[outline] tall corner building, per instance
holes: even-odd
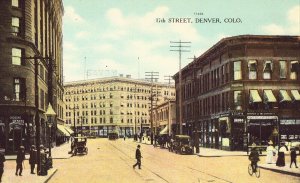
[[[300,54],[300,36],[275,36],[253,35],[242,35],[222,39],[203,54],[197,58],[187,66],[181,70],[182,77],[182,84],[180,88],[179,83],[179,72],[175,76],[177,98],[177,109],[179,110],[179,101],[180,91],[182,94],[182,117],[183,133],[192,135],[192,131],[198,131],[200,139],[200,145],[213,148],[232,150],[245,150],[254,143],[261,146],[266,146],[271,139],[274,144],[283,143],[289,141],[300,141],[300,72],[299,68]]]
[[[41,144],[47,145],[46,141],[48,137],[49,130],[46,124],[45,110],[50,102],[56,114],[57,123],[63,123],[64,106],[63,97],[63,75],[62,42],[63,38],[62,31],[62,18],[64,10],[62,0],[2,0],[0,3],[0,100],[0,147],[5,149],[7,153],[14,152],[23,144],[27,150],[31,144],[35,144],[36,134],[36,106],[38,110],[39,117]],[[52,141],[55,141],[55,124],[52,131]]]
[[[143,80],[132,79],[129,76],[125,77],[109,77],[105,78],[84,80],[65,83],[65,92],[66,114],[65,125],[75,129],[75,132],[79,133],[88,134],[101,137],[107,137],[108,133],[116,129],[122,137],[123,135],[130,136],[152,129],[154,132],[154,124],[153,119],[150,118],[151,110],[151,97],[152,99],[152,110],[161,103],[167,101],[170,96],[175,97],[175,90],[174,85],[151,82]]]

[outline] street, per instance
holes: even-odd
[[[54,159],[54,165],[58,170],[50,180],[49,183],[86,182],[90,183],[95,182],[103,182],[107,183],[114,182],[168,182],[172,183],[191,182],[277,182],[284,182],[295,183],[300,181],[300,178],[270,171],[261,169],[261,177],[249,176],[247,169],[249,162],[247,156],[223,157],[201,157],[194,155],[179,155],[174,153],[170,153],[167,149],[155,148],[150,145],[141,144],[142,160],[142,169],[133,169],[132,165],[136,162],[135,157],[135,150],[138,143],[135,142],[131,139],[111,141],[106,139],[89,139],[87,146],[89,149],[88,155],[80,155],[74,156],[69,159]],[[260,159],[264,162],[264,156]]]

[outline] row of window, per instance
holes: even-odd
[[[139,103],[135,104],[131,103],[127,103],[127,107],[129,108],[131,107],[144,108],[151,107],[146,104],[141,104]],[[89,108],[88,103],[85,103],[81,104],[82,109],[87,109]],[[98,108],[98,107],[97,103],[90,103],[90,108]],[[104,103],[100,102],[99,104],[99,108],[104,108],[106,107],[106,103]],[[66,105],[66,109],[68,110],[68,109],[72,110],[74,108],[70,106],[72,105]],[[76,109],[79,109],[79,104],[75,104],[77,105],[74,105]],[[125,105],[125,103],[121,103],[120,106],[120,107],[124,107]],[[111,104],[110,102],[109,107],[113,107],[114,106],[112,102]]]
[[[122,91],[135,92],[135,91],[139,93],[151,93],[151,90],[147,89],[142,89],[138,88],[138,89],[130,87],[113,86],[115,87],[110,87],[94,88],[96,87],[92,88],[78,89],[73,89],[69,91],[66,91],[66,93],[67,95],[72,94],[90,93],[98,92],[115,91]]]
[[[243,61],[233,61],[233,80],[243,80],[243,72],[248,75],[247,79],[251,80],[262,79],[268,80],[273,79],[287,79],[296,80],[298,76],[299,72],[299,62],[294,60],[289,61],[283,60],[277,61],[267,60],[263,61],[255,60],[247,60],[247,70],[243,69],[242,66]],[[229,62],[209,72],[204,74],[198,72],[198,77],[184,85],[182,90],[184,99],[192,98],[195,94],[200,94],[205,93],[214,88],[227,83],[230,81],[230,67]]]
[[[127,119],[127,123],[133,123],[133,121],[137,123],[143,123],[145,124],[149,121],[146,119],[134,119],[136,120],[131,119]],[[87,118],[83,118],[81,121],[81,119],[77,119],[76,121],[77,125],[85,124],[89,124],[89,120]],[[91,120],[91,124],[97,124],[98,122],[98,118],[92,117]],[[71,120],[73,119],[66,119],[65,123],[68,124],[72,125],[75,122]],[[99,123],[102,124],[102,123],[105,124],[106,122],[106,118],[99,118]],[[114,118],[109,118],[110,123],[114,123]],[[126,122],[125,121],[123,118],[119,121],[122,123]]]
[[[146,100],[149,98],[146,96],[139,96],[127,95],[127,100],[134,99],[142,100]],[[88,97],[87,95],[85,96],[81,96],[81,100],[84,101],[88,101]],[[73,99],[73,101],[80,101],[80,97],[78,96],[74,96]],[[90,98],[90,100],[97,100],[97,99],[96,95],[91,95]],[[72,101],[72,97],[66,97],[65,101],[67,102],[71,102]],[[103,93],[103,95],[99,95],[99,99],[106,99],[106,97]],[[113,96],[114,95],[110,94],[109,93],[108,98],[113,98]],[[120,98],[124,98],[124,95],[121,95]]]
[[[126,114],[129,115],[138,115],[147,116],[148,113],[146,112],[135,111],[134,113],[131,111],[127,111]],[[98,115],[97,110],[92,110],[94,111],[90,111],[90,113],[92,116],[97,115]],[[87,111],[81,111],[83,117],[84,116],[88,116],[90,114],[88,114],[89,112]],[[104,115],[106,114],[105,110],[99,110],[99,115]],[[70,117],[72,116],[72,112],[66,112],[66,117]],[[76,116],[80,116],[80,112],[78,110],[77,113],[75,113]],[[113,115],[114,113],[111,109],[109,112],[110,115]],[[122,115],[125,115],[125,112],[124,111],[120,111],[121,116]]]
[[[263,69],[262,70],[262,79],[272,79],[273,73],[280,73],[279,74],[279,78],[282,79],[287,79],[288,77],[288,70],[289,72],[289,79],[293,80],[297,79],[299,63],[298,61],[291,61],[279,60],[278,64],[279,68],[277,72],[275,70],[274,64],[278,63],[276,62],[270,60],[262,61],[252,60],[248,60],[248,79],[253,80],[260,79],[258,78],[259,68]],[[234,64],[234,80],[241,80],[242,78],[242,61],[235,61]]]
[[[298,102],[294,103],[295,101],[300,101],[300,95],[298,90],[289,90],[291,91],[285,90],[279,90],[277,91],[269,89],[266,89],[261,91],[257,90],[250,90],[248,100],[250,105],[249,106],[250,109],[256,109],[264,107],[266,109],[271,109],[276,107],[281,108],[293,108],[298,105]],[[234,91],[234,106],[236,110],[242,110],[242,100],[243,92],[241,91]]]

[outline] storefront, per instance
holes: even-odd
[[[4,148],[6,153],[8,154],[12,154],[16,153],[21,145],[23,145],[24,146],[26,151],[28,151],[30,147],[30,145],[35,143],[35,126],[32,122],[34,118],[30,115],[20,115],[16,113],[14,114],[8,112],[8,115],[2,116],[0,116],[0,148]]]
[[[296,119],[280,119],[280,124],[279,129],[280,137],[281,141],[289,141],[291,142],[296,141],[300,142],[300,118]]]
[[[268,141],[271,140],[275,142],[276,138],[273,134],[274,130],[278,128],[278,116],[272,113],[248,113],[247,116],[247,126],[248,140],[248,144],[250,145],[254,143],[257,145],[268,145]]]

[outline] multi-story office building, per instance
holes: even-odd
[[[76,129],[77,133],[91,134],[97,136],[106,137],[109,132],[116,129],[120,135],[129,135],[138,134],[142,131],[151,128],[151,123],[149,113],[150,108],[151,110],[151,95],[153,105],[167,100],[167,96],[175,96],[175,92],[174,85],[170,86],[169,84],[153,83],[143,80],[131,79],[130,76],[124,77],[112,77],[79,81],[69,82],[65,84],[65,92],[66,114],[65,125]]]
[[[45,145],[46,139],[45,135],[47,131],[46,118],[44,114],[49,103],[51,103],[57,115],[57,123],[63,123],[64,106],[63,97],[62,38],[62,27],[63,5],[61,0],[6,0],[0,2],[0,66],[0,147],[5,148],[7,153],[15,152],[22,143],[27,150],[29,145],[35,143],[37,129],[35,120],[38,114],[39,118],[41,143]],[[55,138],[55,124],[52,131]]]
[[[296,140],[300,141],[300,97],[299,93],[300,87],[299,65],[300,53],[300,36],[258,36],[247,35],[224,38],[187,66],[182,69],[182,107],[184,130],[186,134],[191,134],[193,130],[199,131],[200,135],[200,142],[202,146],[235,150],[242,149],[246,149],[248,145],[253,143],[265,145],[268,140],[272,140],[276,145],[280,141],[290,140],[291,141]],[[176,82],[176,91],[179,92],[179,73],[175,74]]]

